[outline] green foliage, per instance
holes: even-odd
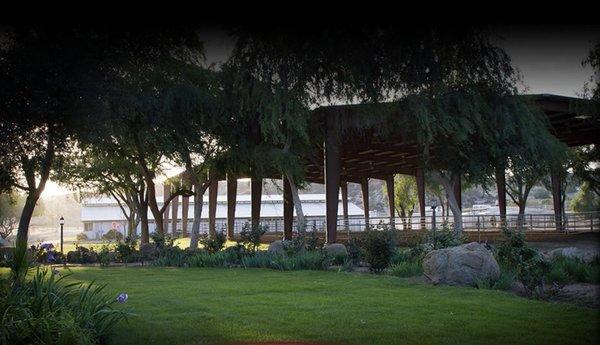
[[[385,229],[366,229],[362,242],[362,246],[364,250],[364,257],[366,262],[370,264],[370,269],[375,272],[380,272],[388,267],[394,254],[395,246],[395,234],[393,230]]]
[[[216,253],[223,249],[224,245],[226,241],[226,236],[224,232],[220,231],[221,232],[216,232],[214,238],[212,238],[207,234],[203,235],[199,240],[205,250],[212,254]]]
[[[263,252],[259,252],[252,256],[247,256],[242,259],[242,266],[247,267],[268,268],[287,271],[290,270],[322,270],[331,265],[333,258],[331,258],[321,251],[306,251],[292,256],[277,254]]]
[[[126,311],[112,309],[116,299],[107,297],[103,292],[104,286],[98,286],[93,283],[86,285],[79,283],[66,284],[62,281],[67,275],[56,279],[56,275],[44,269],[38,269],[31,281],[25,282],[14,289],[9,289],[5,286],[6,282],[2,281],[0,291],[0,343],[5,344],[93,344],[105,342],[112,327],[125,320],[128,315]]]
[[[189,267],[228,267],[237,263],[238,257],[236,253],[232,251],[222,251],[215,253],[210,253],[205,251],[201,251],[201,252],[189,257]]]
[[[251,252],[255,252],[261,243],[261,239],[268,229],[268,227],[263,225],[259,225],[255,227],[252,227],[249,222],[245,222],[242,229],[240,233],[240,239],[239,243],[245,248],[251,251]]]
[[[408,218],[412,217],[413,211],[418,201],[417,188],[416,179],[412,176],[397,174],[394,177],[394,200],[395,204],[394,207],[397,213],[398,212],[400,217],[404,218],[408,217]],[[403,229],[410,229],[412,226],[412,222],[407,222],[403,220]],[[387,193],[387,188],[385,188],[383,192]]]
[[[575,212],[592,212],[600,210],[600,196],[590,188],[590,183],[586,181],[581,184],[581,185],[576,195],[571,199],[570,204],[570,208]]]
[[[563,284],[577,282],[598,284],[600,281],[600,265],[597,260],[591,263],[586,263],[579,259],[575,258],[563,257],[561,256],[551,261],[549,271],[546,277],[549,283],[555,283]]]
[[[441,229],[432,230],[428,230],[425,239],[425,241],[433,246],[433,249],[441,249],[449,247],[457,246],[467,242],[468,237],[464,233],[459,237],[453,232],[447,222],[443,222]]]
[[[361,246],[361,241],[355,238],[351,238],[348,242],[347,246],[346,246],[348,254],[348,258],[351,264],[356,265],[362,260],[364,255],[364,251]]]
[[[495,280],[484,279],[486,280],[480,280],[476,282],[476,288],[481,289],[500,290],[505,291],[510,290],[513,286],[516,279],[515,274],[510,270],[501,269],[499,278]]]
[[[402,277],[407,277],[418,276],[423,273],[422,263],[418,261],[411,262],[409,261],[405,261],[390,266],[390,274],[395,276]]]
[[[139,254],[136,249],[137,241],[135,237],[127,236],[124,241],[118,242],[115,249],[116,253],[116,259],[122,263],[126,263],[135,261],[139,258]]]
[[[123,241],[124,237],[123,234],[115,229],[110,229],[106,234],[102,235],[102,240],[109,241],[113,241],[117,242],[119,241]]]
[[[100,263],[101,267],[107,267],[111,264],[110,263],[114,261],[114,256],[115,258],[113,247],[112,245],[105,243],[101,246],[99,253],[98,251],[98,262]]]
[[[67,261],[70,263],[89,264],[98,262],[98,254],[92,249],[87,248],[82,246],[76,245],[76,251],[71,251],[67,253]]]
[[[151,238],[155,246],[157,251],[159,251],[159,252],[165,248],[171,247],[175,246],[174,245],[175,238],[172,235],[168,234],[161,234],[160,232],[156,231],[151,234]]]
[[[89,240],[87,236],[84,232],[81,232],[76,235],[76,240],[79,241],[85,241]]]

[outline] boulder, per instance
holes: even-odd
[[[472,242],[464,245],[431,251],[425,257],[423,261],[424,274],[429,280],[435,284],[443,284],[467,286],[472,286],[481,280],[493,280],[498,278],[500,274],[499,266],[492,253],[484,244],[480,244],[476,242]]]
[[[330,256],[334,257],[338,255],[346,255],[347,257],[348,253],[346,247],[346,246],[340,243],[332,243],[334,244],[329,244],[324,246],[323,248],[326,253]]]
[[[550,251],[547,255],[550,259],[554,259],[559,257],[576,258],[588,263],[592,262],[595,258],[599,256],[599,253],[597,249],[584,249],[573,247],[566,247],[562,248],[558,248]]]
[[[275,242],[270,243],[268,249],[268,253],[279,254],[284,254],[285,252],[285,245],[290,241],[279,240],[273,241]]]

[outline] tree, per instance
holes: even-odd
[[[571,209],[575,212],[595,212],[600,210],[600,196],[591,190],[588,181],[581,184],[578,192],[573,198],[570,203]]]
[[[0,194],[0,239],[5,240],[11,236],[16,227],[18,223],[19,212],[23,206],[23,201],[21,196],[13,193],[14,194]]]
[[[47,182],[60,163],[62,156],[68,151],[69,136],[77,127],[76,114],[73,105],[79,98],[81,81],[87,76],[89,57],[85,48],[94,42],[83,39],[84,35],[72,32],[47,31],[36,28],[10,29],[0,33],[7,43],[0,50],[0,133],[0,157],[0,193],[17,189],[27,194],[20,217],[17,235],[17,247],[23,248],[27,246],[29,224],[37,202],[45,188]]]
[[[417,186],[415,178],[412,176],[398,174],[394,176],[394,199],[395,203],[394,208],[399,216],[402,218],[403,225],[403,229],[411,229],[412,225],[412,216],[415,207],[418,201],[418,197]]]
[[[518,214],[519,216],[519,220],[522,221],[525,211],[527,199],[532,189],[542,178],[548,174],[548,168],[543,165],[543,159],[536,160],[532,161],[528,158],[524,157],[513,156],[508,161],[509,176],[506,180],[506,192],[513,201],[519,208]]]

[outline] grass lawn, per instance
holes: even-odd
[[[329,341],[354,344],[397,344],[401,343],[424,344],[438,343],[443,344],[594,344],[598,343],[599,312],[567,305],[528,300],[503,292],[465,288],[443,287],[412,283],[397,277],[317,271],[298,271],[284,272],[261,269],[192,269],[124,267],[120,268],[73,268],[70,279],[106,283],[108,293],[115,296],[119,292],[127,292],[130,298],[126,306],[136,314],[128,323],[117,326],[112,342],[116,344],[196,344],[245,340],[288,340]]]

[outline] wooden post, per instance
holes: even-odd
[[[348,185],[347,181],[342,181],[340,185],[340,186],[342,197],[343,218],[344,222],[344,229],[345,231],[349,231],[349,224],[348,203]]]
[[[262,193],[262,178],[251,178],[251,226],[254,228],[260,226],[260,213]]]
[[[228,205],[227,212],[227,239],[232,241],[234,237],[235,221],[236,200],[237,194],[237,177],[231,174],[227,174],[227,201]]]
[[[420,222],[422,230],[426,229],[426,215],[425,217],[426,212],[425,189],[425,179],[423,169],[420,168],[416,170],[416,179],[418,198],[419,204]]]
[[[183,196],[182,199],[182,237],[187,237],[188,233],[187,232],[188,222],[189,202],[190,197],[188,196]]]
[[[552,186],[553,206],[554,210],[555,226],[557,231],[563,231],[562,217],[563,213],[562,200],[561,175],[560,167],[552,167],[551,172],[551,182]]]
[[[395,230],[395,202],[394,197],[395,199],[394,186],[394,177],[395,176],[391,175],[386,178],[386,185],[388,197],[388,203],[390,219],[390,226],[392,226]]]
[[[282,178],[283,184],[283,213],[284,223],[283,240],[291,240],[292,238],[293,229],[294,203],[292,195],[291,185],[285,174]]]
[[[217,206],[218,184],[218,179],[215,172],[212,170],[208,173],[210,174],[209,179],[210,179],[209,186],[209,198],[208,202],[209,214],[209,223],[208,232],[210,238],[215,238],[216,234],[216,210]]]
[[[337,222],[341,167],[341,156],[339,139],[337,131],[337,122],[335,118],[326,117],[326,127],[327,127],[325,140],[324,175],[326,194],[326,244],[336,243]]]
[[[497,188],[500,219],[501,224],[506,224],[506,186],[505,173],[505,169],[504,165],[498,165],[495,172]]]
[[[364,213],[365,225],[365,230],[369,225],[369,193],[368,178],[362,178],[361,181],[361,185],[363,204]]]
[[[168,207],[164,209],[163,216],[163,226],[164,234],[168,234],[169,216],[169,209]],[[170,196],[171,188],[165,183],[163,185],[163,208]]]
[[[179,201],[179,197],[175,197],[172,201],[172,206],[171,204],[172,212],[172,233],[175,234],[177,229],[178,219],[178,213]]]

